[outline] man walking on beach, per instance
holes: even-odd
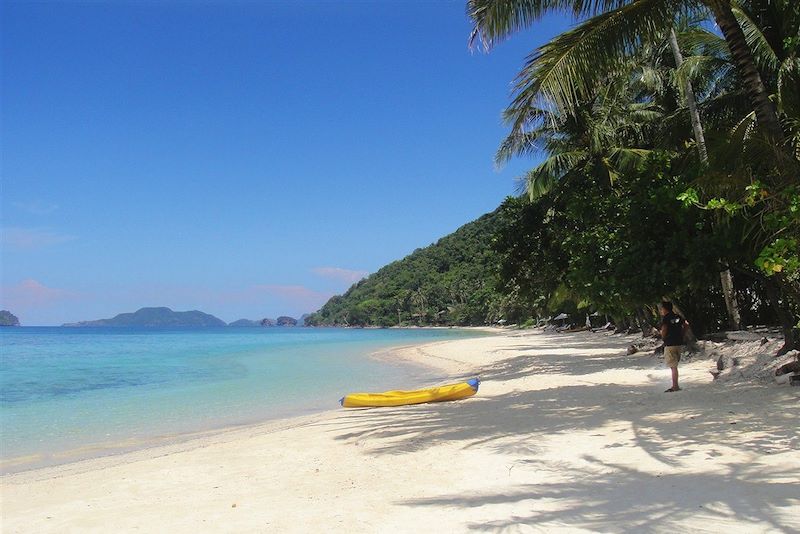
[[[674,313],[672,303],[668,301],[663,301],[659,308],[662,319],[660,330],[660,334],[664,342],[664,351],[665,363],[671,369],[672,377],[672,387],[664,392],[675,392],[680,390],[678,383],[678,364],[680,360],[684,342],[685,331],[687,323],[681,316]]]

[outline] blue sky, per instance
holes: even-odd
[[[336,3],[204,2],[6,2],[2,3],[2,306],[17,314],[25,325],[44,325],[105,317],[144,306],[169,306],[177,310],[200,309],[228,320],[308,313],[363,275],[428,244],[493,208],[515,190],[515,180],[532,162],[518,161],[497,172],[491,158],[505,131],[499,115],[509,99],[510,83],[528,52],[568,26],[565,18],[551,17],[486,54],[467,50],[468,25],[463,2],[356,2]]]

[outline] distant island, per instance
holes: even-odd
[[[306,314],[299,320],[286,316],[281,316],[276,319],[265,318],[257,320],[241,319],[228,323],[212,315],[196,310],[191,311],[177,312],[167,307],[146,307],[132,313],[122,313],[108,319],[90,320],[63,324],[62,327],[226,327],[269,327],[280,326],[285,327],[304,326]],[[19,326],[19,322],[16,317],[6,311],[1,311],[0,316],[0,326]]]
[[[228,324],[228,326],[235,327],[271,327],[276,325],[276,320],[268,318],[264,318],[259,320],[239,319]]]
[[[8,310],[0,310],[0,326],[21,326],[18,318]]]
[[[240,319],[227,324],[231,327],[262,327],[262,321],[253,320],[245,319]],[[266,326],[268,325],[263,325]]]
[[[64,327],[219,327],[228,326],[225,322],[214,316],[197,310],[181,312],[177,312],[165,307],[146,307],[132,313],[122,313],[112,318],[63,324]]]
[[[239,319],[228,324],[228,326],[235,327],[269,327],[280,326],[285,327],[304,326],[304,322],[307,315],[303,315],[300,320],[287,316],[281,316],[276,319],[265,318],[260,320]]]

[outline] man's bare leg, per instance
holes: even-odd
[[[669,389],[665,391],[667,392],[675,392],[680,390],[680,388],[678,384],[678,370],[676,365],[675,367],[671,367],[672,381],[672,387]]]

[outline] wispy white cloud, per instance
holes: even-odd
[[[300,312],[310,312],[318,309],[333,296],[333,293],[317,291],[301,285],[260,285],[252,287],[255,291],[266,294],[276,299],[282,307]]]
[[[35,249],[71,241],[77,239],[76,236],[43,229],[14,227],[5,227],[0,230],[0,242],[11,247],[22,249]]]
[[[50,214],[58,210],[59,206],[56,204],[39,201],[35,201],[25,202],[17,201],[12,203],[15,207],[24,212],[34,215],[41,216]]]
[[[367,271],[359,270],[353,270],[336,267],[317,267],[310,270],[315,274],[321,277],[338,281],[349,284],[352,284],[359,281],[369,274]]]
[[[36,280],[32,279],[26,279],[17,284],[9,286],[3,286],[0,291],[0,295],[2,299],[3,306],[8,309],[15,310],[25,310],[40,307],[45,307],[62,301],[74,299],[79,297],[78,293],[62,289],[48,287]]]

